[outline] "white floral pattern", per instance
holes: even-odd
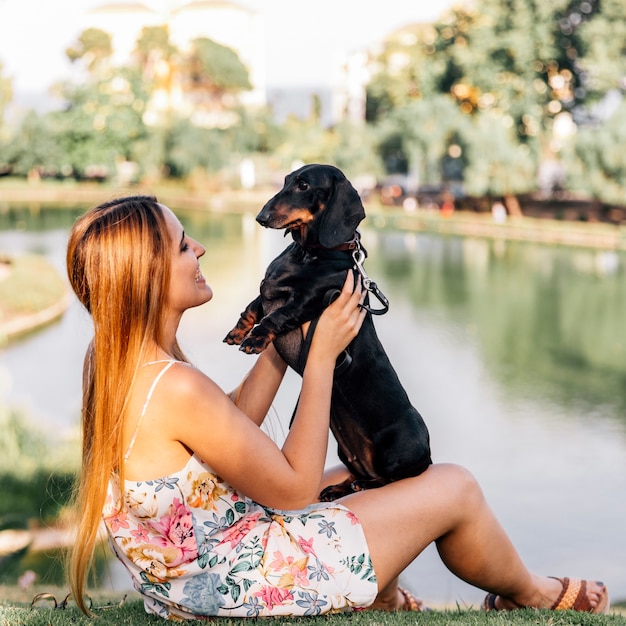
[[[362,527],[354,514],[338,503],[319,503],[298,511],[278,511],[264,507],[238,493],[222,480],[199,458],[193,456],[181,471],[161,479],[141,482],[126,481],[123,507],[116,477],[111,479],[103,516],[112,549],[131,574],[135,588],[143,595],[146,610],[170,619],[193,618],[208,616],[255,617],[286,615],[317,615],[368,606],[375,598],[377,585]]]

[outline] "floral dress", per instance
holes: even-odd
[[[207,464],[194,454],[180,471],[159,479],[139,482],[126,480],[122,503],[118,476],[113,475],[110,481],[103,516],[111,547],[132,576],[134,586],[143,597],[146,611],[171,619],[211,616],[251,617],[290,615],[317,615],[368,606],[375,600],[377,585],[362,527],[354,514],[339,503],[317,503],[298,511],[279,511],[262,506],[239,493],[215,474]]]

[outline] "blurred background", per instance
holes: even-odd
[[[167,0],[131,2],[0,0],[0,174],[7,176],[152,184],[163,179],[194,185],[253,187],[271,183],[295,162],[333,162],[365,192],[377,189],[385,202],[399,204],[409,199],[475,210],[491,209],[497,198],[511,215],[545,210],[577,219],[622,221],[626,164],[621,145],[626,129],[623,99],[625,85],[625,25],[621,0],[553,0],[549,2],[484,0],[408,3],[397,0],[364,6],[355,0],[321,1],[313,5],[285,0],[226,2]]]
[[[428,2],[339,0],[141,0],[136,2],[0,0],[0,595],[16,587],[26,594],[64,584],[59,558],[68,542],[68,497],[78,467],[81,359],[91,334],[90,319],[68,292],[63,261],[72,220],[91,205],[128,190],[155,194],[179,214],[188,232],[207,247],[202,270],[217,295],[210,305],[188,313],[181,328],[181,341],[193,361],[226,389],[235,386],[253,359],[220,342],[257,291],[267,263],[287,244],[281,234],[260,229],[253,217],[290,171],[302,163],[323,162],[339,166],[361,194],[368,216],[362,226],[369,274],[391,300],[390,312],[375,323],[405,389],[430,426],[435,460],[460,462],[472,470],[530,566],[544,574],[602,578],[617,601],[626,599],[626,339],[623,328],[626,303],[626,21],[622,0],[476,0]],[[430,549],[406,573],[404,583],[433,606],[478,606],[483,594],[450,576]],[[283,436],[297,395],[298,380],[288,376],[269,425],[278,440]],[[115,592],[127,589],[128,581],[102,549],[93,583]]]

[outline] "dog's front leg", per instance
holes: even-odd
[[[241,314],[236,326],[227,334],[223,341],[230,345],[239,345],[254,327],[258,320],[262,318],[263,314],[262,299],[260,295],[251,302]]]
[[[250,354],[261,353],[278,335],[282,335],[300,327],[305,323],[322,312],[311,306],[311,298],[304,299],[302,294],[291,294],[289,300],[266,315],[250,332],[241,343],[240,350]]]

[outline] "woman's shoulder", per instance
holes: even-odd
[[[224,393],[215,382],[207,375],[192,364],[182,361],[173,361],[168,373],[163,379],[162,383],[169,391],[173,391],[178,396],[188,396],[193,399],[197,394],[215,393],[222,394]]]

